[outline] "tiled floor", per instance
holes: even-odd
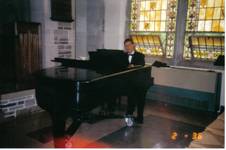
[[[71,139],[73,147],[122,147],[122,148],[143,147],[149,148],[156,147],[187,147],[191,140],[191,133],[195,131],[200,132],[215,118],[208,115],[205,115],[194,111],[190,111],[180,107],[172,106],[163,103],[147,102],[145,109],[145,121],[143,125],[130,128],[125,127],[124,119],[108,119],[100,121],[94,124],[83,123]],[[10,148],[53,148],[53,143],[51,135],[51,122],[48,113],[44,112],[43,113],[35,114],[28,117],[18,118],[8,122],[0,124],[0,148]],[[177,137],[175,140],[170,139],[175,130]]]
[[[139,148],[181,148],[188,147],[190,142],[191,142],[193,133],[195,132],[199,132],[203,131],[203,127],[196,126],[164,118],[163,118],[150,115],[145,117],[145,122],[146,123],[141,126],[127,127],[122,128],[119,130],[115,132],[100,139],[98,142],[104,143],[108,145],[110,145],[115,148],[132,148],[130,147]],[[176,132],[175,140],[173,137]]]

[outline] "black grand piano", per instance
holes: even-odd
[[[123,51],[115,50],[98,50],[94,52],[89,52],[90,60],[77,60],[57,58],[53,61],[62,63],[60,66],[44,69],[35,74],[36,80],[36,96],[38,105],[45,110],[49,112],[52,120],[54,141],[55,147],[65,147],[66,139],[73,135],[82,122],[86,121],[90,111],[97,107],[114,99],[122,95],[128,95],[132,86],[146,92],[152,83],[153,80],[150,77],[151,69],[151,65],[137,66],[131,68],[127,68],[127,62],[126,64],[127,57]],[[68,117],[73,118],[73,124],[67,129],[65,129],[65,122]]]

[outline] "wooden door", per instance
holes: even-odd
[[[36,23],[15,23],[15,30],[16,38],[15,42],[16,48],[15,53],[16,71],[16,75],[17,81],[24,81],[29,80],[33,73],[36,71],[41,69],[41,61],[40,42],[40,24]]]

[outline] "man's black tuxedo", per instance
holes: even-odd
[[[142,53],[135,51],[133,55],[131,55],[132,57],[131,63],[130,64],[128,60],[127,63],[128,61],[128,66],[129,64],[138,65],[145,65],[145,62],[144,57],[145,57]],[[127,59],[129,56],[129,54],[127,54]]]
[[[137,115],[138,119],[143,121],[143,114],[145,101],[145,97],[146,91],[142,90],[144,89],[140,87],[136,87],[137,84],[138,86],[137,82],[141,82],[143,81],[139,81],[133,80],[135,81],[131,80],[133,81],[129,81],[129,84],[135,84],[130,86],[134,88],[129,89],[128,99],[127,114],[128,115],[132,115],[135,110],[135,107],[137,107]],[[136,66],[137,65],[145,65],[145,56],[141,53],[134,51],[136,52],[132,55],[132,59],[130,64],[129,61],[129,54],[127,54],[127,59],[128,67],[131,63],[132,64]]]

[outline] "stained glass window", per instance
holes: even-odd
[[[132,38],[134,42],[136,45],[136,49],[144,54],[148,55],[157,56],[162,56],[163,54],[162,46],[160,38],[158,35],[133,35]]]
[[[189,59],[193,58],[197,59],[214,60],[220,55],[224,54],[224,50],[220,49],[213,44],[215,43],[210,41],[215,41],[217,42],[218,40],[222,41],[221,46],[224,45],[224,41],[220,40],[225,38],[224,37],[224,0],[189,0],[188,3],[187,21],[186,28],[185,42],[184,51],[184,57],[185,59]],[[206,41],[206,46],[204,49],[202,44],[198,44],[195,49],[191,47],[194,44],[190,43],[194,40],[196,40]],[[199,50],[197,50],[197,46],[200,46]],[[199,38],[195,37],[199,35]],[[190,39],[194,39],[192,40],[188,40]]]
[[[137,41],[136,43],[137,45],[137,50],[147,55],[158,56],[165,56],[168,58],[173,58],[175,34],[176,20],[177,0],[132,0],[131,7],[131,13],[130,34],[132,35],[133,39]],[[154,47],[152,42],[151,44],[152,39],[158,39],[160,44],[156,47],[156,43],[155,45]]]
[[[224,37],[219,37],[213,36],[215,37],[201,36],[192,36],[191,38],[190,36],[191,50],[193,54],[194,58],[202,59],[206,59],[210,60],[217,59],[218,56],[222,54],[224,54]]]

